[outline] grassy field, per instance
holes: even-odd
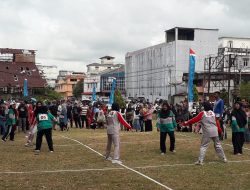
[[[17,134],[14,142],[9,141],[0,143],[1,160],[0,169],[0,189],[72,189],[95,190],[106,190],[121,189],[130,190],[141,189],[156,190],[165,188],[130,169],[135,170],[166,186],[170,189],[183,189],[187,190],[204,189],[237,190],[235,189],[250,190],[250,145],[246,144],[243,156],[236,156],[232,154],[231,139],[230,133],[228,140],[223,141],[223,147],[229,162],[225,164],[219,160],[214,151],[212,143],[210,146],[205,159],[205,165],[196,167],[193,163],[197,160],[199,149],[201,135],[190,133],[176,133],[176,153],[167,152],[164,156],[160,155],[159,146],[159,133],[155,131],[151,133],[121,132],[121,159],[126,167],[106,161],[94,151],[104,154],[106,145],[106,131],[102,129],[95,130],[79,129],[72,129],[67,132],[54,131],[53,136],[55,152],[51,154],[48,150],[45,138],[43,142],[42,151],[39,155],[34,155],[33,148],[24,147],[25,141],[24,134]],[[169,146],[169,139],[167,139],[167,146]]]

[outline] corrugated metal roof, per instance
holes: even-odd
[[[0,62],[0,72],[1,76],[0,81],[0,87],[8,87],[6,86],[13,87],[19,86],[22,87],[23,85],[24,79],[28,79],[28,87],[35,88],[41,88],[45,86],[46,82],[46,80],[41,77],[39,73],[38,69],[34,63],[22,63]]]

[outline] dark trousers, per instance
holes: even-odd
[[[76,128],[79,128],[77,127],[81,128],[81,125],[80,116],[74,116],[74,120]]]
[[[60,122],[60,128],[62,132],[64,130],[67,129],[67,125],[63,122]]]
[[[244,144],[245,140],[244,132],[233,132],[232,135],[232,141],[234,150],[234,154],[238,154],[238,153],[242,154],[242,148]]]
[[[152,131],[152,120],[146,120],[145,123],[145,131]]]
[[[67,117],[70,122],[70,126],[72,129],[73,125],[73,119],[71,115],[68,115]]]
[[[139,123],[141,128],[141,132],[145,131],[144,130],[144,120],[143,119],[139,119]]]
[[[87,124],[87,119],[86,115],[81,115],[81,125],[83,129],[84,127],[84,122],[86,127],[86,129],[88,125]]]
[[[8,125],[7,127],[7,131],[6,129],[4,136],[3,134],[2,140],[6,140],[8,137],[9,136],[10,136],[10,140],[14,141],[12,140],[14,140],[15,131],[15,127],[11,125]]]
[[[168,150],[173,151],[175,148],[175,138],[174,131],[170,132],[160,132],[160,149],[162,153],[166,153],[166,140],[167,134],[169,135],[170,139],[170,149]]]
[[[53,148],[52,133],[52,128],[48,128],[50,129],[44,129],[40,130],[37,132],[36,145],[36,150],[40,150],[41,148],[42,143],[43,135],[45,135],[48,146],[50,151],[51,151],[55,150]]]

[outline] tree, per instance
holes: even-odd
[[[246,98],[244,99],[250,100],[250,82],[241,82],[240,91],[240,97],[242,98]]]
[[[221,91],[220,89],[220,98],[225,102],[223,103],[228,104],[228,93],[226,89],[224,87]]]
[[[81,97],[81,96],[83,92],[83,80],[81,80],[78,82],[77,83],[74,88],[73,91],[73,95],[77,98]]]
[[[197,102],[199,97],[197,87],[196,89],[196,85],[194,85],[193,88],[193,96],[194,94],[193,101],[196,102]]]
[[[116,90],[115,93],[114,98],[114,102],[118,104],[120,108],[125,107],[126,107],[126,104],[122,96],[120,91],[118,90]]]

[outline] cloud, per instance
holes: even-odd
[[[37,49],[37,60],[45,64],[55,64],[61,69],[69,69],[86,71],[85,65],[94,62],[99,62],[99,57],[106,55],[110,55],[116,57],[116,62],[123,63],[126,52],[139,49],[159,43],[164,42],[164,31],[176,26],[210,28],[216,28],[220,29],[219,35],[238,36],[248,37],[250,30],[250,23],[249,19],[250,13],[248,9],[250,5],[248,0],[243,1],[223,0],[210,0],[206,1],[196,0],[175,0],[177,1],[163,0],[154,1],[150,0],[129,0],[125,1],[121,0],[76,0],[72,1],[64,0],[25,0],[21,1],[17,0],[2,0],[0,6],[0,22],[1,26],[0,31],[0,41],[1,47]]]

